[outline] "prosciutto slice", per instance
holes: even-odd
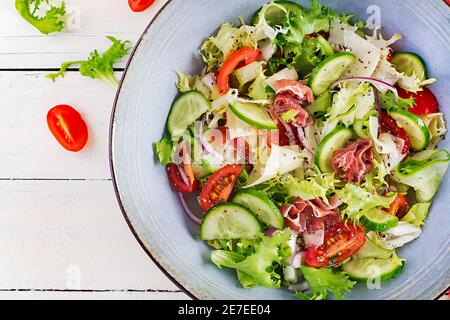
[[[291,110],[296,110],[298,112],[293,123],[294,126],[306,127],[313,124],[313,120],[308,113],[302,106],[303,104],[314,102],[314,96],[310,88],[299,82],[291,80],[277,80],[275,86],[277,95],[271,108],[271,112],[277,115],[284,113]]]
[[[322,200],[318,199],[310,201],[304,200],[298,197],[294,202],[294,204],[281,207],[281,212],[285,220],[287,226],[293,230],[299,232],[306,232],[311,233],[323,229],[327,226],[335,224],[341,221],[337,207],[339,206],[340,200],[336,198],[332,199],[330,197],[330,205],[325,204]]]
[[[338,176],[348,182],[359,183],[363,180],[364,176],[372,170],[374,166],[374,162],[372,150],[372,141],[369,139],[359,139],[349,144],[344,148],[335,152],[332,158],[332,165],[333,169]]]

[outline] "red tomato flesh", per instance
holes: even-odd
[[[438,102],[436,97],[428,88],[423,88],[423,90],[416,93],[409,92],[400,88],[399,87],[398,92],[401,98],[407,99],[413,97],[415,101],[414,107],[409,109],[409,113],[410,112],[417,115],[422,115],[431,113],[435,113],[439,111]]]
[[[259,49],[249,48],[243,48],[231,54],[225,61],[220,69],[219,73],[217,77],[217,82],[219,91],[222,95],[227,93],[230,89],[229,84],[229,77],[233,71],[240,67],[242,67],[257,61],[261,54],[261,52]]]
[[[144,11],[152,5],[155,1],[156,0],[128,0],[129,5],[132,11],[136,12],[140,12]]]
[[[407,133],[403,128],[399,127],[396,121],[384,111],[382,111],[379,118],[380,125],[380,129],[381,133],[389,133],[396,137],[403,139],[405,142],[405,144],[402,151],[402,154],[408,154],[409,151],[411,146],[410,139]]]
[[[167,173],[170,181],[173,187],[178,191],[184,193],[190,193],[196,191],[200,186],[198,181],[194,180],[193,176],[192,167],[191,165],[182,165],[178,166],[172,163],[166,166]],[[186,183],[181,176],[180,170],[183,170],[186,177],[188,181]]]
[[[86,124],[77,110],[68,105],[58,105],[50,110],[47,115],[47,123],[50,130],[56,139],[67,151],[78,152],[86,145],[88,138],[88,129]]]
[[[243,167],[240,165],[227,165],[222,168],[209,177],[207,181],[203,187],[200,197],[200,204],[203,212],[207,211],[214,206],[221,202],[227,201],[231,195],[231,194],[239,176],[243,172]]]
[[[311,267],[320,268],[342,262],[355,254],[365,244],[366,238],[363,229],[350,222],[343,222],[331,226],[330,228],[325,231],[324,245],[317,247],[311,247],[307,249],[306,256],[306,264]]]
[[[406,196],[402,194],[398,194],[396,198],[391,204],[389,208],[385,210],[389,212],[389,213],[396,216],[400,219],[404,217],[406,215],[409,206],[407,197]]]

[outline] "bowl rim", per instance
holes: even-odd
[[[201,299],[184,286],[159,262],[155,254],[146,246],[133,225],[123,204],[116,177],[114,159],[113,155],[114,135],[115,119],[119,97],[122,91],[122,87],[128,72],[130,66],[134,59],[135,55],[147,33],[167,6],[173,2],[173,0],[167,0],[165,4],[162,6],[151,20],[142,33],[130,53],[128,60],[125,65],[123,73],[118,87],[115,96],[110,117],[109,130],[108,155],[108,159],[112,181],[114,192],[122,214],[131,232],[143,250],[164,275],[174,284],[193,300],[199,300]],[[436,300],[445,295],[450,289],[450,287],[434,298]]]
[[[151,20],[140,36],[132,50],[126,64],[118,87],[115,96],[111,113],[109,127],[109,136],[108,157],[110,170],[114,192],[123,216],[134,237],[148,256],[163,273],[167,278],[192,299],[199,300],[196,296],[185,287],[168,271],[163,267],[156,257],[143,242],[132,223],[127,213],[123,204],[116,177],[113,153],[114,137],[115,117],[119,98],[122,91],[122,86],[127,75],[130,66],[134,58],[136,53],[148,31],[155,22],[159,16],[164,10],[173,0],[167,0],[167,2],[162,6]]]

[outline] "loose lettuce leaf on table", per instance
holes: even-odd
[[[66,13],[64,0],[59,7],[51,5],[42,17],[36,13],[41,9],[41,5],[45,2],[47,5],[49,0],[16,0],[15,3],[16,8],[20,15],[28,22],[41,32],[41,33],[46,34],[58,32],[64,29],[65,25],[64,19]]]

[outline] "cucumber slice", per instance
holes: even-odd
[[[381,209],[377,208],[372,209],[368,210],[361,216],[360,223],[369,230],[379,232],[383,232],[388,230],[398,225],[399,218]]]
[[[388,111],[389,115],[393,117],[397,122],[399,126],[405,129],[411,141],[411,148],[417,151],[423,150],[428,146],[430,139],[431,135],[429,130],[425,123],[417,116],[405,110],[400,109],[396,108]]]
[[[354,280],[361,282],[366,282],[369,278],[372,279],[379,277],[381,281],[386,281],[394,277],[402,271],[404,265],[404,261],[400,263],[391,258],[385,259],[368,258],[364,259],[353,259],[348,262],[342,266],[343,270]]]
[[[252,189],[248,189],[241,191],[233,197],[232,202],[240,204],[247,208],[258,217],[260,221],[270,226],[280,229],[284,229],[284,219],[279,210],[271,200],[267,196],[260,192],[256,190]]]
[[[394,251],[390,251],[377,245],[368,237],[366,237],[366,241],[364,245],[353,257],[353,259],[377,258],[380,259],[388,259],[392,257]]]
[[[334,54],[334,50],[330,43],[322,36],[320,35],[319,34],[316,38],[320,47],[322,53],[327,56],[330,56]]]
[[[320,116],[325,114],[331,109],[332,103],[332,95],[331,91],[326,91],[326,92],[316,99],[315,102],[305,108],[310,115],[315,116]]]
[[[281,25],[283,21],[286,16],[286,13],[277,7],[272,7],[274,8],[269,8],[266,12],[266,20],[268,24],[272,26],[277,25]],[[294,2],[290,1],[282,0],[277,1],[273,1],[277,4],[281,5],[295,15],[298,16],[303,12],[303,8],[298,4]],[[261,9],[260,9],[252,16],[252,25],[256,25],[259,21]]]
[[[426,65],[423,59],[418,55],[414,53],[408,52],[404,52],[400,53],[396,53],[393,57],[391,63],[396,67],[397,71],[404,73],[408,76],[415,74],[417,78],[423,81],[427,79],[427,72]]]
[[[245,122],[259,129],[264,129],[273,130],[277,129],[277,126],[268,113],[265,109],[255,104],[251,103],[243,103],[237,102],[232,104],[230,108],[233,113],[240,119]]]
[[[200,230],[200,236],[202,240],[220,240],[243,239],[256,238],[262,231],[262,227],[255,215],[252,214],[248,209],[241,205],[233,203],[225,203],[223,204],[219,204],[208,211],[203,219]]]
[[[323,139],[319,145],[316,154],[315,163],[322,172],[333,172],[332,161],[333,153],[338,150],[343,148],[347,143],[354,135],[353,131],[347,128],[336,128]]]
[[[320,63],[313,71],[308,83],[311,88],[316,96],[319,96],[323,93],[328,90],[330,86],[338,80],[355,60],[356,60],[356,56],[350,53],[342,52],[333,55],[327,58]]]
[[[189,125],[190,125],[204,113],[208,111],[210,107],[209,101],[205,97],[203,94],[197,91],[188,91],[176,99],[173,104],[169,115],[167,124],[168,130],[172,137],[181,136],[185,131]]]

